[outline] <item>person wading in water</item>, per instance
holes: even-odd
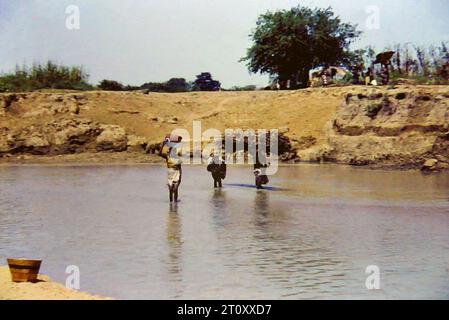
[[[169,197],[170,203],[178,202],[178,190],[181,182],[182,172],[182,161],[180,157],[182,156],[181,150],[181,146],[182,136],[167,136],[161,146],[159,154],[162,157],[166,160],[167,170],[167,184],[169,191]]]
[[[258,151],[255,152],[257,152],[256,161],[254,165],[254,170],[253,172],[255,176],[255,184],[257,189],[263,189],[263,185],[265,185],[269,183],[269,181],[268,177],[266,173],[266,169],[270,166],[270,162],[268,160],[265,151],[260,157]]]
[[[222,188],[222,180],[226,178],[226,165],[225,160],[221,157],[217,155],[211,154],[208,163],[207,169],[210,173],[211,172],[214,182],[214,188]]]
[[[254,165],[254,171],[256,188],[259,189],[263,189],[263,185],[265,185],[269,183],[269,180],[267,175],[266,174],[266,169],[268,168],[269,164],[261,165],[263,164],[258,163]]]

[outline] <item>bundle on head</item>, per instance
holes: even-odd
[[[176,142],[174,143],[180,142],[182,141],[182,137],[178,135],[172,134],[168,134],[167,136],[166,134],[165,141],[168,142]]]

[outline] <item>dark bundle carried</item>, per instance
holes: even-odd
[[[213,176],[221,179],[225,179],[226,177],[226,169],[227,169],[226,165],[224,161],[217,161],[220,163],[216,163],[216,161],[214,161],[213,161],[207,165],[207,171],[212,173]]]

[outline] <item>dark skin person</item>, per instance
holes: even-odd
[[[170,203],[177,202],[179,201],[178,194],[178,192],[179,186],[181,182],[181,178],[180,176],[178,183],[175,183],[170,186],[169,187],[169,199]],[[168,161],[169,155],[172,150],[171,147],[169,153],[169,154],[166,155],[162,153],[162,151],[164,147],[167,142],[165,140],[161,145],[159,152],[159,156],[160,156]],[[182,141],[182,137],[178,137],[178,141],[176,142],[180,143]],[[181,170],[181,166],[179,164],[179,169],[177,170]]]
[[[222,188],[222,180],[221,176],[214,176],[214,175],[213,173],[214,184],[214,188]]]
[[[169,192],[169,198],[170,202],[178,202],[178,192],[179,184],[170,187]]]
[[[225,179],[226,173],[226,166],[225,161],[219,158],[213,158],[212,162],[208,165],[208,171],[212,173],[212,177],[214,181],[214,188],[222,188],[222,180]]]

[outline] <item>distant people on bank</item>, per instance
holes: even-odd
[[[361,78],[363,71],[363,66],[359,65],[351,67],[351,71],[353,76],[352,84],[355,85],[359,85],[362,83],[360,78]]]
[[[210,158],[209,158],[207,167],[207,171],[210,172],[214,181],[214,188],[222,188],[222,182],[226,177],[226,170],[227,170],[225,161],[222,156],[211,154]]]
[[[391,60],[393,56],[395,53],[395,51],[388,51],[380,53],[376,56],[376,60],[372,63],[375,64],[380,64],[381,66],[380,72],[381,84],[384,85],[388,85],[388,84],[390,80],[390,71],[389,69],[391,64]]]
[[[323,66],[323,69],[320,74],[322,81],[323,86],[327,86],[332,83],[332,79],[333,77],[332,71],[328,64],[325,64],[324,68]]]
[[[389,68],[388,70],[388,65],[382,65],[381,69],[380,78],[381,76],[381,81],[382,85],[388,85],[390,79]]]
[[[255,176],[255,184],[257,189],[263,189],[263,186],[269,183],[269,180],[267,175],[266,174],[266,169],[269,167],[270,163],[263,164],[258,161],[254,164],[254,170],[253,172]]]
[[[370,67],[369,67],[366,72],[365,75],[365,85],[372,85],[372,83],[374,80],[374,73],[372,68]]]
[[[167,184],[169,191],[169,199],[170,203],[177,202],[179,201],[179,196],[178,191],[181,183],[182,173],[181,147],[182,137],[174,135],[167,135],[164,141],[161,146],[159,154],[162,157],[166,160],[167,170]]]

